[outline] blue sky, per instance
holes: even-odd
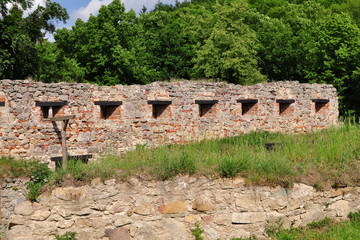
[[[79,18],[85,21],[87,21],[90,15],[91,14],[96,15],[101,6],[110,4],[114,0],[53,0],[51,1],[59,3],[62,7],[66,8],[70,17],[66,24],[59,22],[55,22],[56,28],[64,28],[62,27],[70,28],[74,25],[75,21]],[[120,0],[125,5],[126,11],[133,9],[137,14],[141,10],[143,6],[146,6],[148,10],[151,10],[159,0]],[[34,5],[32,9],[26,11],[30,12],[38,6],[38,5],[45,6],[46,0],[33,0]],[[176,0],[160,0],[163,3],[170,4],[174,4]],[[51,33],[46,35],[49,41],[55,41]],[[185,0],[179,0],[181,2]]]
[[[53,0],[53,2],[59,3],[62,7],[66,8],[69,14],[70,18],[65,26],[61,24],[57,27],[69,27],[73,25],[77,18],[81,18],[82,20],[86,21],[91,14],[96,15],[99,9],[103,5],[107,5],[113,1],[111,0]],[[144,4],[148,9],[152,9],[159,0],[121,0],[125,5],[127,11],[131,9],[135,10],[135,12],[139,12]],[[161,2],[170,4],[174,4],[176,0],[161,0]],[[42,4],[46,1],[44,0],[35,0],[35,2]]]

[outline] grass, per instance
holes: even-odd
[[[305,134],[295,134],[297,135],[263,132],[254,132],[244,135],[217,140],[206,140],[185,145],[174,145],[162,146],[155,149],[150,149],[140,145],[133,151],[118,155],[110,155],[84,165],[79,161],[70,161],[66,171],[60,169],[52,175],[53,182],[58,183],[71,175],[75,180],[90,181],[97,176],[106,179],[115,177],[121,179],[131,176],[137,176],[147,179],[153,179],[166,180],[178,175],[203,175],[211,177],[222,177],[231,178],[239,176],[245,177],[248,183],[289,186],[296,181],[306,181],[319,189],[323,189],[327,183],[336,187],[360,183],[359,169],[360,151],[360,125],[355,123],[347,123],[342,126]],[[13,160],[0,159],[0,170],[5,165],[7,169],[17,169],[18,167]],[[266,143],[276,143],[273,150],[268,150],[264,147]]]
[[[306,227],[300,228],[295,228],[287,230],[280,230],[270,235],[271,239],[284,240],[295,240],[299,239],[314,240],[355,240],[360,239],[360,223],[359,218],[351,218],[348,220],[337,222],[328,218],[323,219],[318,222],[309,223]],[[360,211],[352,214],[360,215]]]

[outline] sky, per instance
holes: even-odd
[[[113,1],[111,0],[53,0],[51,1],[59,3],[62,7],[66,8],[70,17],[66,24],[58,23],[56,24],[58,28],[66,27],[69,28],[74,24],[77,18],[79,18],[85,21],[89,18],[90,14],[96,15],[98,11],[102,5],[107,5]],[[152,9],[159,0],[120,0],[125,5],[126,11],[133,9],[137,14],[141,10],[143,6],[146,6],[148,10]],[[34,0],[34,7],[38,5],[45,5],[46,0]],[[176,0],[161,0],[162,3],[170,4],[174,4]],[[183,0],[180,0],[181,3]]]

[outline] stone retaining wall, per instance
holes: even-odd
[[[188,142],[205,138],[218,138],[237,135],[251,131],[262,130],[278,132],[302,132],[330,126],[337,123],[338,113],[338,100],[335,89],[331,85],[319,84],[301,84],[295,81],[266,83],[252,86],[243,86],[231,84],[187,81],[177,82],[156,82],[148,85],[116,86],[100,86],[91,84],[59,83],[48,84],[23,80],[1,80],[0,85],[0,155],[9,155],[26,158],[36,158],[47,161],[52,157],[61,157],[60,122],[50,122],[48,118],[67,115],[75,115],[75,119],[70,120],[67,131],[69,155],[83,155],[110,152],[121,152],[133,149],[138,145],[153,145]]]
[[[195,239],[190,233],[197,221],[204,230],[205,239],[224,239],[247,237],[251,235],[265,236],[264,231],[267,221],[274,222],[281,218],[286,228],[299,226],[328,217],[338,219],[345,219],[350,211],[354,212],[360,210],[360,187],[350,187],[341,189],[317,192],[313,187],[302,184],[295,184],[292,189],[263,187],[245,187],[243,178],[210,180],[203,177],[178,177],[173,180],[162,182],[146,182],[133,178],[125,182],[117,182],[111,179],[103,182],[98,179],[93,180],[90,186],[76,187],[56,188],[52,192],[39,197],[39,202],[33,203],[24,201],[14,207],[14,213],[7,222],[6,240],[48,240],[55,239],[54,234],[63,234],[67,232],[76,232],[79,240],[128,240],[132,239],[143,240],[168,239],[181,240]]]

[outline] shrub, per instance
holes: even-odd
[[[34,161],[27,163],[27,175],[30,179],[30,181],[26,183],[27,190],[27,194],[26,196],[29,201],[36,201],[41,192],[41,187],[48,182],[50,176],[52,172],[51,171],[46,164],[41,163],[37,161]]]
[[[32,161],[27,164],[27,175],[30,179],[31,182],[43,184],[47,183],[49,178],[51,174],[51,171],[46,164],[38,162],[39,161]]]
[[[56,240],[76,240],[76,233],[74,232],[68,232],[63,235],[55,235]]]
[[[200,224],[199,223],[195,223],[195,228],[191,230],[192,234],[195,238],[195,240],[203,240],[204,238],[205,237],[201,236],[204,231],[200,226]]]
[[[359,211],[352,213],[354,212],[350,212],[348,215],[349,218],[351,222],[356,222],[360,223],[360,209]]]
[[[26,183],[27,192],[26,197],[29,201],[33,202],[36,201],[38,196],[40,195],[41,191],[42,184],[41,183],[37,183],[30,181]]]

